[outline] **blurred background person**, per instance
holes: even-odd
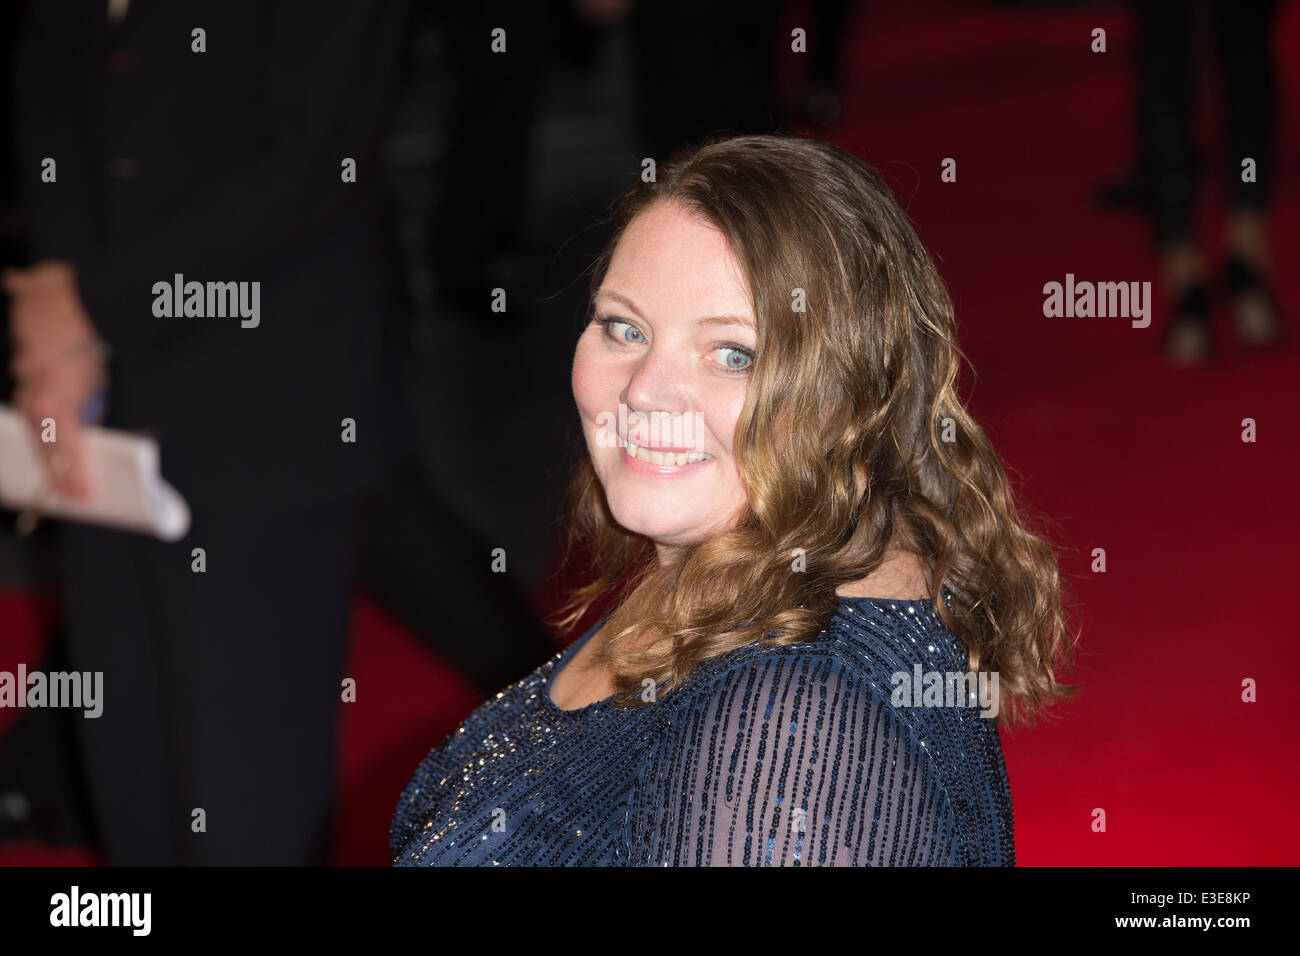
[[[1204,193],[1206,164],[1196,143],[1197,107],[1216,86],[1221,94],[1222,164],[1226,209],[1220,277],[1237,341],[1248,347],[1266,347],[1280,340],[1282,324],[1271,275],[1268,208],[1277,177],[1276,121],[1278,95],[1272,40],[1276,0],[1169,3],[1152,0],[1133,2],[1136,32],[1135,57],[1137,170],[1128,182],[1111,187],[1104,196],[1108,201],[1134,205],[1150,210],[1154,239],[1160,255],[1160,272],[1171,307],[1162,341],[1165,356],[1176,365],[1199,365],[1213,355],[1212,290],[1216,283],[1196,228],[1196,198]]]
[[[31,6],[18,61],[19,173],[31,218],[31,265],[7,271],[16,405],[34,422],[50,414],[60,428],[51,470],[60,488],[75,494],[90,478],[77,459],[77,416],[96,388],[107,385],[106,409],[87,413],[111,428],[148,431],[158,438],[164,477],[190,502],[193,526],[176,544],[72,522],[60,527],[60,568],[68,662],[76,670],[104,673],[103,716],[76,722],[94,822],[111,864],[313,864],[327,862],[334,801],[335,735],[362,500],[388,473],[407,436],[394,361],[398,300],[385,238],[379,154],[406,19],[405,3],[348,2],[324,8],[301,0],[202,4],[44,0]],[[186,281],[260,283],[260,312],[251,326],[238,317],[157,317],[151,288],[178,275]]]

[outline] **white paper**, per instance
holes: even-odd
[[[82,426],[86,473],[91,497],[79,500],[50,490],[48,476],[39,445],[39,437],[13,407],[0,405],[0,504],[17,511],[31,510],[45,515],[113,527],[155,536],[165,541],[176,541],[187,533],[191,516],[185,500],[160,476],[158,444],[153,438],[89,425]]]

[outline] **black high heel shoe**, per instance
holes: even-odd
[[[1208,292],[1204,282],[1198,281],[1185,288],[1179,297],[1171,319],[1164,331],[1162,342],[1162,350],[1167,360],[1174,364],[1192,366],[1205,364],[1211,358],[1213,350]]]
[[[1236,256],[1228,256],[1224,263],[1224,277],[1231,303],[1234,329],[1238,342],[1249,348],[1262,348],[1276,343],[1281,337],[1281,319],[1277,301],[1265,277],[1246,261]]]

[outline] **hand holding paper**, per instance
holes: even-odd
[[[79,425],[101,421],[108,378],[107,348],[100,339],[84,307],[77,284],[75,266],[61,260],[46,260],[26,269],[5,269],[0,280],[10,297],[10,330],[14,351],[11,369],[15,379],[14,405],[33,427],[43,433],[53,421],[57,440],[44,439],[37,448],[44,456],[54,487],[62,493],[84,500],[89,494]],[[90,408],[92,397],[100,395],[96,410]]]
[[[20,414],[7,406],[0,406],[0,504],[16,510],[31,510],[48,515],[125,529],[155,536],[168,542],[183,538],[190,524],[190,512],[183,498],[160,477],[158,444],[153,438],[92,426],[82,427],[80,435],[88,489],[87,497],[79,499],[52,488],[39,452],[40,439]]]

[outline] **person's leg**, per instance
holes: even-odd
[[[1154,192],[1154,237],[1161,250],[1192,241],[1192,218],[1197,160],[1192,131],[1196,92],[1192,69],[1195,6],[1146,1],[1135,3],[1138,57],[1138,141],[1139,163]]]
[[[183,737],[184,861],[192,865],[323,865],[328,863],[334,810],[337,725],[353,583],[359,499],[352,498],[315,507],[264,513],[198,511],[190,534],[178,544],[152,543],[150,560],[165,612],[167,634],[176,651],[171,681],[177,711],[172,715]],[[205,571],[192,571],[192,548],[204,548]],[[195,827],[201,809],[204,829]]]
[[[1193,229],[1196,155],[1191,134],[1196,90],[1192,73],[1194,5],[1171,5],[1148,0],[1134,4],[1138,36],[1139,164],[1152,189],[1153,239],[1159,251],[1162,282],[1173,308],[1164,332],[1162,346],[1167,359],[1178,364],[1198,364],[1209,358],[1211,343],[1205,263],[1195,244]]]
[[[1212,343],[1210,331],[1210,302],[1206,283],[1207,267],[1203,256],[1193,242],[1186,240],[1163,246],[1160,255],[1161,278],[1165,289],[1169,290],[1173,312],[1164,334],[1163,346],[1166,357],[1175,364],[1188,365],[1202,364],[1210,357]]]
[[[1244,4],[1220,2],[1215,4],[1215,33],[1224,76],[1224,128],[1226,171],[1231,207],[1225,223],[1225,276],[1232,305],[1234,323],[1239,339],[1247,345],[1266,345],[1278,339],[1281,325],[1268,277],[1270,271],[1267,208],[1273,177],[1277,84],[1272,59],[1270,28],[1276,4],[1268,0]],[[1246,177],[1242,167],[1245,160],[1254,161],[1254,176]]]
[[[148,540],[137,535],[67,522],[59,526],[59,557],[67,666],[76,671],[102,672],[102,713],[97,719],[76,714],[74,722],[95,828],[110,866],[171,865],[178,863],[176,837],[180,824],[171,788],[174,768],[165,734],[171,729],[165,718],[164,676],[169,670],[146,584],[142,551]]]
[[[492,572],[488,559],[491,549],[434,491],[432,483],[415,457],[404,460],[387,484],[369,498],[364,513],[359,584],[366,593],[444,661],[450,663],[485,695],[493,694],[539,665],[557,650],[548,633],[533,614],[510,576]]]
[[[840,92],[842,73],[843,50],[849,25],[850,5],[847,0],[813,0],[813,33],[809,45],[810,58],[806,85],[808,94],[801,104],[808,118],[821,125],[829,125],[837,121],[841,114]]]
[[[717,0],[663,0],[655,4],[639,3],[633,9],[631,23],[636,72],[638,112],[636,117],[640,147],[661,163],[679,149],[718,133],[771,133],[777,127],[779,110],[774,84],[780,5],[772,0],[757,0],[746,5],[745,16],[737,18],[732,7]]]
[[[492,269],[508,267],[507,258],[518,249],[532,182],[532,156],[537,99],[545,77],[548,6],[539,0],[522,4],[497,0],[481,0],[470,4],[447,4],[443,12],[448,63],[455,76],[449,118],[437,122],[447,131],[446,148],[439,174],[437,205],[430,226],[430,253],[440,299],[476,317],[489,314],[491,289],[509,280]],[[493,52],[492,30],[505,29],[506,52]]]
[[[33,841],[53,846],[86,848],[98,845],[78,743],[79,725],[85,718],[83,708],[30,708],[20,711],[0,735],[0,843]],[[28,673],[38,669],[45,673],[66,673],[74,670],[67,658],[66,624],[53,628],[48,647],[39,658],[27,660]]]

